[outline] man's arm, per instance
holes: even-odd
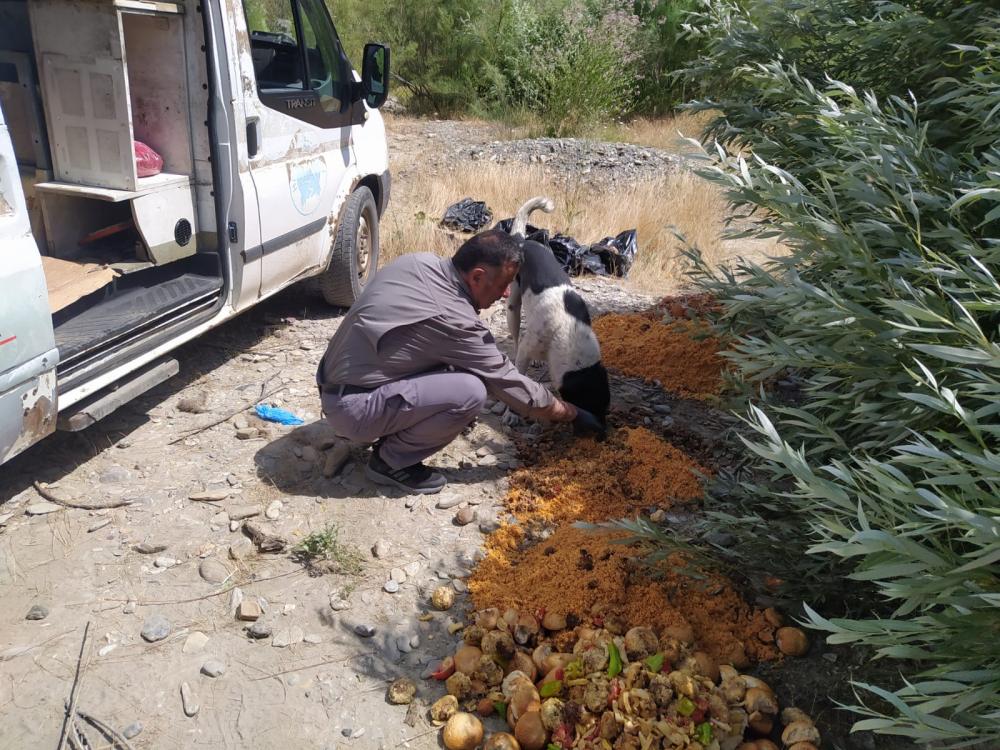
[[[425,329],[442,363],[471,373],[481,378],[492,396],[506,404],[523,416],[560,422],[571,421],[576,415],[576,408],[557,398],[542,385],[519,372],[512,362],[499,350],[491,333],[483,325],[467,326],[435,318],[424,322],[421,327]]]

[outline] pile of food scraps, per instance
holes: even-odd
[[[610,622],[571,625],[565,617],[548,612],[536,614],[490,608],[478,612],[463,633],[463,644],[443,661],[432,677],[444,681],[448,694],[434,703],[429,711],[432,722],[443,727],[442,740],[448,750],[473,750],[483,743],[485,731],[479,716],[499,715],[511,731],[493,733],[482,746],[486,750],[599,750],[770,750],[778,748],[768,737],[779,738],[789,750],[816,750],[822,738],[810,716],[791,706],[780,712],[777,698],[768,684],[699,652],[683,634],[657,634],[653,628],[640,625],[628,629]],[[389,690],[390,702],[401,702],[394,693],[402,693],[406,703],[415,690],[410,683]],[[804,637],[796,628],[784,628]]]
[[[581,521],[595,522],[634,516],[647,509],[666,508],[696,500],[702,495],[701,477],[712,474],[668,442],[642,427],[615,430],[605,442],[579,440],[559,450],[541,454],[534,466],[516,471],[511,478],[511,488],[506,501],[507,508],[523,521],[539,520],[544,522]]]
[[[684,319],[665,323],[659,313],[640,314],[610,314],[598,318],[593,325],[601,346],[602,360],[606,366],[627,375],[659,381],[665,389],[684,397],[703,398],[719,394],[722,388],[725,363],[719,353],[722,348],[721,342],[713,336],[709,325],[701,321]]]
[[[715,659],[743,667],[753,661],[772,660],[779,654],[774,642],[775,623],[765,612],[748,606],[725,577],[706,573],[691,577],[681,555],[671,555],[652,572],[635,560],[643,551],[622,543],[625,533],[592,532],[564,523],[546,540],[522,549],[523,527],[508,524],[486,540],[485,556],[467,582],[474,604],[481,607],[491,606],[531,612],[552,612],[579,623],[591,619],[630,627],[646,623],[661,632],[682,632]]]

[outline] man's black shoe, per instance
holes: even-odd
[[[366,476],[377,484],[394,486],[408,492],[420,494],[435,494],[441,491],[447,484],[446,478],[440,473],[432,470],[420,463],[398,469],[391,468],[382,460],[376,447],[365,469]]]

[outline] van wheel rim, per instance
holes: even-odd
[[[357,267],[358,277],[362,279],[367,275],[370,258],[371,248],[371,228],[366,216],[362,215],[360,218],[356,241]]]

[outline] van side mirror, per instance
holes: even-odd
[[[371,108],[379,108],[386,101],[388,94],[389,71],[390,61],[390,50],[388,46],[380,43],[368,43],[364,47],[361,80],[365,102]]]

